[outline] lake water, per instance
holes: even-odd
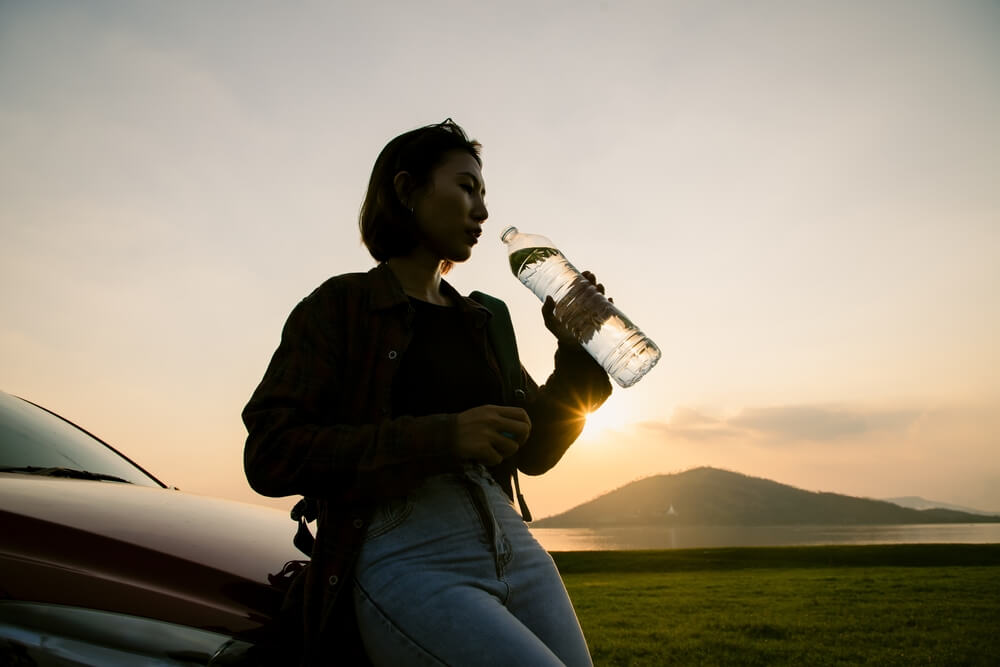
[[[953,543],[1000,543],[1000,523],[976,524],[866,525],[724,526],[636,526],[584,529],[532,528],[531,531],[544,548],[551,551],[670,549],[753,546],[780,546],[846,544]]]

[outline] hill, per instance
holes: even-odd
[[[965,523],[998,522],[1000,518],[940,508],[920,510],[902,507],[889,502],[824,492],[810,492],[769,480],[713,468],[702,467],[675,474],[653,476],[638,480],[560,514],[535,521],[533,527],[549,528],[590,527],[613,525],[719,525],[868,524]]]
[[[954,510],[971,514],[1000,517],[1000,512],[993,512],[942,502],[943,501],[930,500],[917,496],[907,496],[903,497],[883,498],[883,500],[905,507],[916,509],[930,509],[937,508]]]

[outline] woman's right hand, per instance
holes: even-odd
[[[525,410],[518,407],[484,405],[470,409],[458,414],[456,440],[453,453],[461,460],[472,460],[488,466],[496,465],[516,452],[522,443],[526,441],[531,429],[531,422]]]

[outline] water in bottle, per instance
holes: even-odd
[[[509,227],[501,233],[501,239],[507,246],[511,269],[515,276],[543,301],[551,295],[556,303],[554,314],[577,338],[590,355],[599,362],[614,380],[622,387],[628,387],[639,381],[657,362],[661,355],[657,346],[636,327],[626,316],[592,286],[546,237],[521,233],[514,227]]]

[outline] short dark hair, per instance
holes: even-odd
[[[404,171],[410,173],[415,188],[426,187],[435,168],[442,164],[447,153],[456,150],[467,151],[482,166],[479,152],[482,144],[469,138],[460,126],[449,118],[443,122],[414,129],[392,139],[382,150],[374,164],[365,198],[360,211],[359,222],[362,239],[374,259],[382,262],[394,257],[406,255],[415,248],[419,240],[413,214],[398,197],[394,184],[395,175]]]

